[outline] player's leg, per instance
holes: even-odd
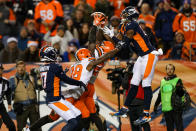
[[[83,128],[88,129],[90,125],[90,119],[89,121],[90,115],[90,113],[84,102],[84,99],[80,99],[74,102],[74,106],[81,111],[82,117],[82,118],[79,122],[77,129],[77,131],[81,131]],[[82,98],[84,98],[83,96]]]
[[[129,111],[127,107],[130,106],[134,98],[136,97],[138,89],[139,84],[142,78],[142,73],[141,71],[142,65],[141,61],[142,63],[142,57],[138,57],[138,58],[134,65],[133,70],[133,76],[131,80],[131,86],[130,84],[131,88],[129,90],[128,94],[124,103],[124,107],[121,108],[118,112],[114,112],[110,113],[111,115],[116,116],[118,117],[123,116]]]
[[[94,84],[90,84],[90,82],[87,87],[88,89],[88,95],[85,100],[85,104],[90,112],[90,120],[95,123],[95,124],[99,131],[103,131],[104,129],[101,119],[96,112],[96,108],[95,103],[93,98],[95,91]]]
[[[142,124],[146,122],[149,122],[151,119],[149,112],[152,96],[152,92],[151,85],[154,74],[155,66],[158,60],[158,57],[155,55],[150,53],[146,56],[144,56],[142,64],[145,65],[143,69],[144,75],[143,74],[142,86],[144,89],[144,116],[140,118],[137,121],[136,119],[136,124]]]
[[[55,113],[53,109],[50,114],[51,115],[47,115],[43,117],[42,117],[34,123],[28,128],[31,130],[36,130],[40,128],[44,125],[48,123],[54,122],[54,121],[58,120],[60,116],[56,113]]]
[[[127,95],[124,105],[128,107],[128,105],[129,107],[132,101],[136,96],[138,91],[138,87],[141,81],[142,77],[142,73],[141,71],[142,65],[141,61],[142,63],[142,57],[138,57],[138,58],[135,64],[134,63],[133,72],[133,76],[131,80],[131,87]]]
[[[78,118],[76,117],[80,117],[81,112],[77,109],[69,102],[65,100],[62,99],[56,102],[50,103],[47,105],[52,109],[65,120],[67,121],[67,123],[65,127],[64,126],[62,130],[65,131],[74,131],[76,128],[78,124]]]

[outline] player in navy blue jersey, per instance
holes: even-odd
[[[148,37],[142,29],[137,22],[137,17],[138,19],[139,14],[135,8],[130,6],[124,9],[121,14],[122,19],[121,22],[122,22],[120,26],[120,33],[116,36],[114,36],[114,33],[106,27],[102,28],[106,36],[112,38],[112,40],[116,43],[122,42],[127,43],[123,45],[127,45],[130,44],[133,50],[138,56],[137,60],[134,65],[133,72],[133,76],[131,82],[131,88],[128,94],[123,107],[117,112],[111,113],[112,115],[117,116],[121,116],[125,114],[130,110],[126,107],[130,105],[132,101],[136,96],[138,89],[139,84],[142,79],[142,86],[144,89],[144,112],[142,116],[137,120],[136,119],[135,124],[142,124],[151,120],[151,117],[149,113],[150,106],[152,97],[152,93],[151,84],[153,78],[156,62],[157,64],[158,59],[157,55],[162,55],[162,51],[160,48],[157,52],[155,49],[151,44],[148,38]]]
[[[73,79],[68,77],[64,72],[62,68],[59,64],[56,63],[57,57],[56,51],[53,47],[47,46],[40,49],[40,53],[41,61],[45,62],[44,63],[44,64],[40,66],[40,72],[42,80],[42,85],[46,93],[46,101],[48,106],[52,109],[60,116],[65,120],[67,121],[67,125],[62,128],[62,131],[74,131],[76,128],[78,124],[78,122],[81,116],[81,112],[75,107],[70,103],[63,98],[61,94],[61,90],[60,81],[62,81],[71,85],[74,85],[79,86],[82,88],[86,88],[86,86],[83,82],[79,81]]]

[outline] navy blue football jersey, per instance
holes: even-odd
[[[60,81],[62,81],[71,85],[74,85],[79,86],[81,82],[68,77],[63,70],[61,65],[54,63],[49,63],[40,66],[40,72],[42,80],[42,85],[46,93],[46,102],[58,101],[59,100],[62,98],[61,92],[61,88]]]
[[[143,56],[147,54],[148,54],[154,50],[156,49],[151,45],[151,44],[146,33],[145,35],[145,32],[144,32],[136,21],[132,21],[128,23],[127,22],[125,29],[125,35],[127,31],[130,30],[134,30],[134,35],[132,39],[130,39],[126,37],[125,39],[126,43],[128,41],[133,46],[133,50],[135,51],[138,56]]]

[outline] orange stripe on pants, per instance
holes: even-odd
[[[64,111],[68,111],[70,109],[68,107],[63,104],[59,102],[54,103],[52,104],[54,105],[60,109]]]
[[[155,55],[150,53],[149,55],[148,53],[148,59],[145,71],[143,79],[147,78],[151,72],[153,65],[155,57]]]

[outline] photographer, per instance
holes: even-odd
[[[30,124],[34,123],[35,121],[39,119],[39,114],[37,106],[36,92],[35,89],[35,83],[32,76],[27,73],[24,61],[17,61],[16,64],[16,72],[15,76],[10,78],[10,86],[12,90],[14,102],[13,108],[14,106],[14,111],[16,114],[16,118],[18,131],[22,131],[22,129],[26,126],[28,117],[30,121]]]
[[[151,131],[150,126],[148,122],[140,125],[135,125],[134,122],[136,120],[143,114],[144,102],[144,91],[141,85],[141,82],[138,88],[137,94],[136,96],[128,107],[129,109],[128,115],[129,115],[131,127],[132,129],[132,131],[141,131],[143,127],[143,129],[145,131]],[[127,63],[127,65],[126,69],[124,73],[124,76],[122,80],[122,85],[123,89],[127,90],[125,92],[125,97],[126,97],[130,88],[131,88],[131,86],[130,82],[132,78],[133,73],[132,72],[133,67],[134,63],[130,62],[132,63]],[[123,99],[125,100],[127,98]]]

